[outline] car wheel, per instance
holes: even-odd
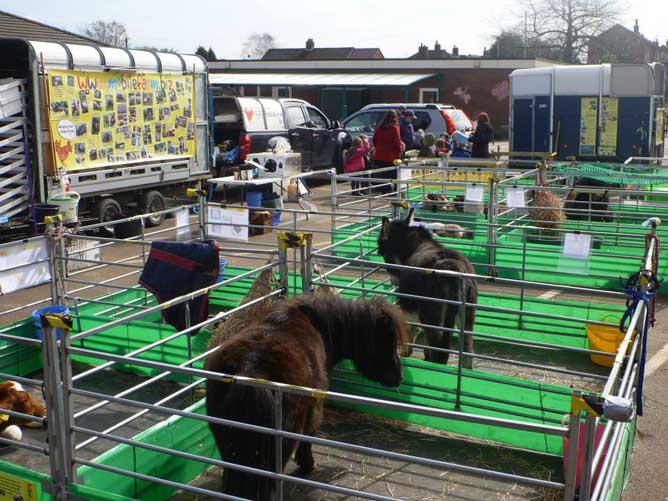
[[[121,206],[114,198],[103,198],[98,204],[98,219],[100,223],[104,223],[114,221],[122,218],[123,214]],[[103,226],[101,229],[104,234],[113,237],[115,233],[113,224],[108,226]]]
[[[141,205],[142,209],[147,213],[152,214],[145,218],[145,223],[147,227],[153,227],[158,226],[165,220],[165,214],[154,214],[165,210],[165,201],[163,195],[159,192],[154,190],[146,193],[143,197]]]

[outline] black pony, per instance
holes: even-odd
[[[342,359],[350,358],[365,377],[390,387],[398,386],[403,378],[399,354],[406,344],[408,326],[399,307],[378,298],[354,301],[346,300],[337,295],[315,294],[275,303],[263,319],[229,338],[204,363],[207,370],[225,374],[245,376],[324,390],[328,389],[328,375],[333,366]],[[209,379],[207,383],[207,415],[275,429],[275,391]],[[210,423],[222,460],[269,471],[275,472],[275,437],[266,433],[251,432]],[[324,399],[285,394],[283,396],[282,429],[294,433],[313,435],[321,424]],[[223,475],[223,492],[236,496],[262,501],[274,498],[274,481],[269,478],[226,468]],[[301,474],[308,474],[315,468],[310,443],[283,438],[283,468],[296,448],[295,460]]]
[[[412,225],[414,212],[412,207],[403,220],[390,220],[384,217],[378,243],[379,253],[387,263],[440,270],[446,270],[470,274],[474,274],[475,270],[468,258],[456,250],[447,248],[434,240],[430,232],[425,227]],[[398,287],[400,293],[433,298],[461,301],[461,282],[460,278],[418,271],[396,270],[388,269],[393,282]],[[400,297],[399,304],[404,311],[423,324],[452,329],[457,322],[461,325],[462,319],[458,315],[460,306],[455,304],[448,305],[429,301]],[[436,329],[424,328],[428,346],[450,349],[451,332]],[[466,303],[477,304],[477,283],[473,280],[466,277]],[[425,350],[425,360],[445,364],[448,360],[448,353],[434,350]],[[463,322],[466,331],[472,331],[475,319],[475,307],[466,307]],[[473,353],[473,340],[471,336],[465,336],[464,350]],[[472,357],[464,357],[465,367],[472,368]]]
[[[602,193],[577,192],[573,188],[567,196],[564,206],[566,217],[571,220],[590,220],[596,222],[608,222],[612,221],[612,215],[609,209],[609,194],[607,190]]]

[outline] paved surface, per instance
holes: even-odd
[[[668,348],[661,351],[668,343],[668,302],[661,300],[657,313],[657,323],[649,343],[649,358],[660,353],[651,363],[652,373],[647,377],[645,415],[640,420],[632,467],[632,477],[624,498],[641,500],[668,499],[664,479],[661,474],[668,442],[666,410],[668,406],[668,387],[665,383],[668,375],[668,364],[661,363],[668,354]],[[389,494],[392,490],[400,497],[405,493],[395,480],[386,480],[399,465],[388,465],[385,471],[377,465],[373,464],[373,476],[357,475],[349,468],[327,466],[332,454],[324,449],[316,460],[325,467],[317,477],[325,481],[329,474],[342,477],[342,485],[372,485],[363,483],[372,481],[379,486],[378,493]],[[424,483],[424,491],[419,499],[441,499],[446,496],[473,499],[497,499],[490,489],[495,486],[484,484],[474,491],[471,486],[478,481],[474,478],[452,478],[449,473],[443,482]],[[41,286],[0,298],[0,310],[4,311],[49,296],[48,286]],[[103,259],[112,261],[136,255],[130,263],[141,264],[140,247],[129,244],[120,244],[103,250]],[[296,219],[300,229],[329,230],[330,217],[309,215],[308,222],[304,214]],[[79,277],[85,280],[99,281],[131,270],[116,267],[87,273]],[[324,211],[329,208],[328,200],[329,189],[328,185],[320,185],[315,191],[311,201]],[[260,262],[241,250],[233,255],[232,264],[257,266]],[[530,489],[510,493],[502,499],[517,497],[538,499],[546,496]],[[276,232],[253,238],[253,244],[276,245]],[[96,296],[114,291],[109,288],[96,287],[76,294],[82,297]],[[341,432],[329,420],[323,429],[323,435],[342,439]],[[31,309],[0,318],[2,324],[27,316]],[[216,489],[216,472],[202,478],[203,486]],[[444,437],[431,437],[441,451],[453,445]],[[317,232],[314,237],[316,246],[329,243],[329,235]],[[123,285],[136,285],[137,274],[116,282]],[[421,472],[413,472],[409,484],[424,482]],[[307,499],[301,491],[290,491],[292,499]],[[368,467],[360,459],[351,457],[350,464],[357,463],[361,468]],[[488,458],[494,455],[480,445],[480,454]],[[161,228],[172,228],[175,220],[167,220]],[[169,231],[150,238],[163,238],[172,236]],[[291,228],[295,222],[289,220],[282,223],[285,228]],[[449,490],[451,485],[459,485],[457,492]],[[411,430],[406,430],[406,440]],[[554,471],[553,465],[547,469]],[[178,499],[196,499],[183,497]],[[490,466],[495,463],[490,459]]]

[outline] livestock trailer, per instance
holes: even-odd
[[[184,187],[199,179],[210,177],[207,64],[200,56],[90,45],[31,41],[17,38],[0,38],[0,217],[0,239],[10,239],[18,226],[38,228],[34,204],[48,204],[54,193],[66,191],[63,180],[69,180],[70,189],[80,196],[79,213],[101,221],[109,221],[134,212],[158,213],[165,208],[165,197],[183,193]],[[163,214],[146,221],[148,225],[160,224]]]
[[[573,157],[578,160],[603,161],[623,161],[630,157],[663,157],[666,131],[665,108],[665,66],[660,63],[646,64],[610,64],[570,66],[514,70],[510,76],[510,150],[514,152],[555,152],[558,160]]]

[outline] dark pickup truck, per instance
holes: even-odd
[[[350,137],[337,121],[331,121],[318,109],[305,101],[296,99],[280,99],[245,97],[214,97],[214,140],[216,148],[216,167],[219,175],[227,175],[233,167],[244,162],[249,154],[263,152],[278,142],[288,140],[293,151],[302,154],[302,167],[304,171],[334,167],[341,171],[342,163],[342,150],[350,141]]]

